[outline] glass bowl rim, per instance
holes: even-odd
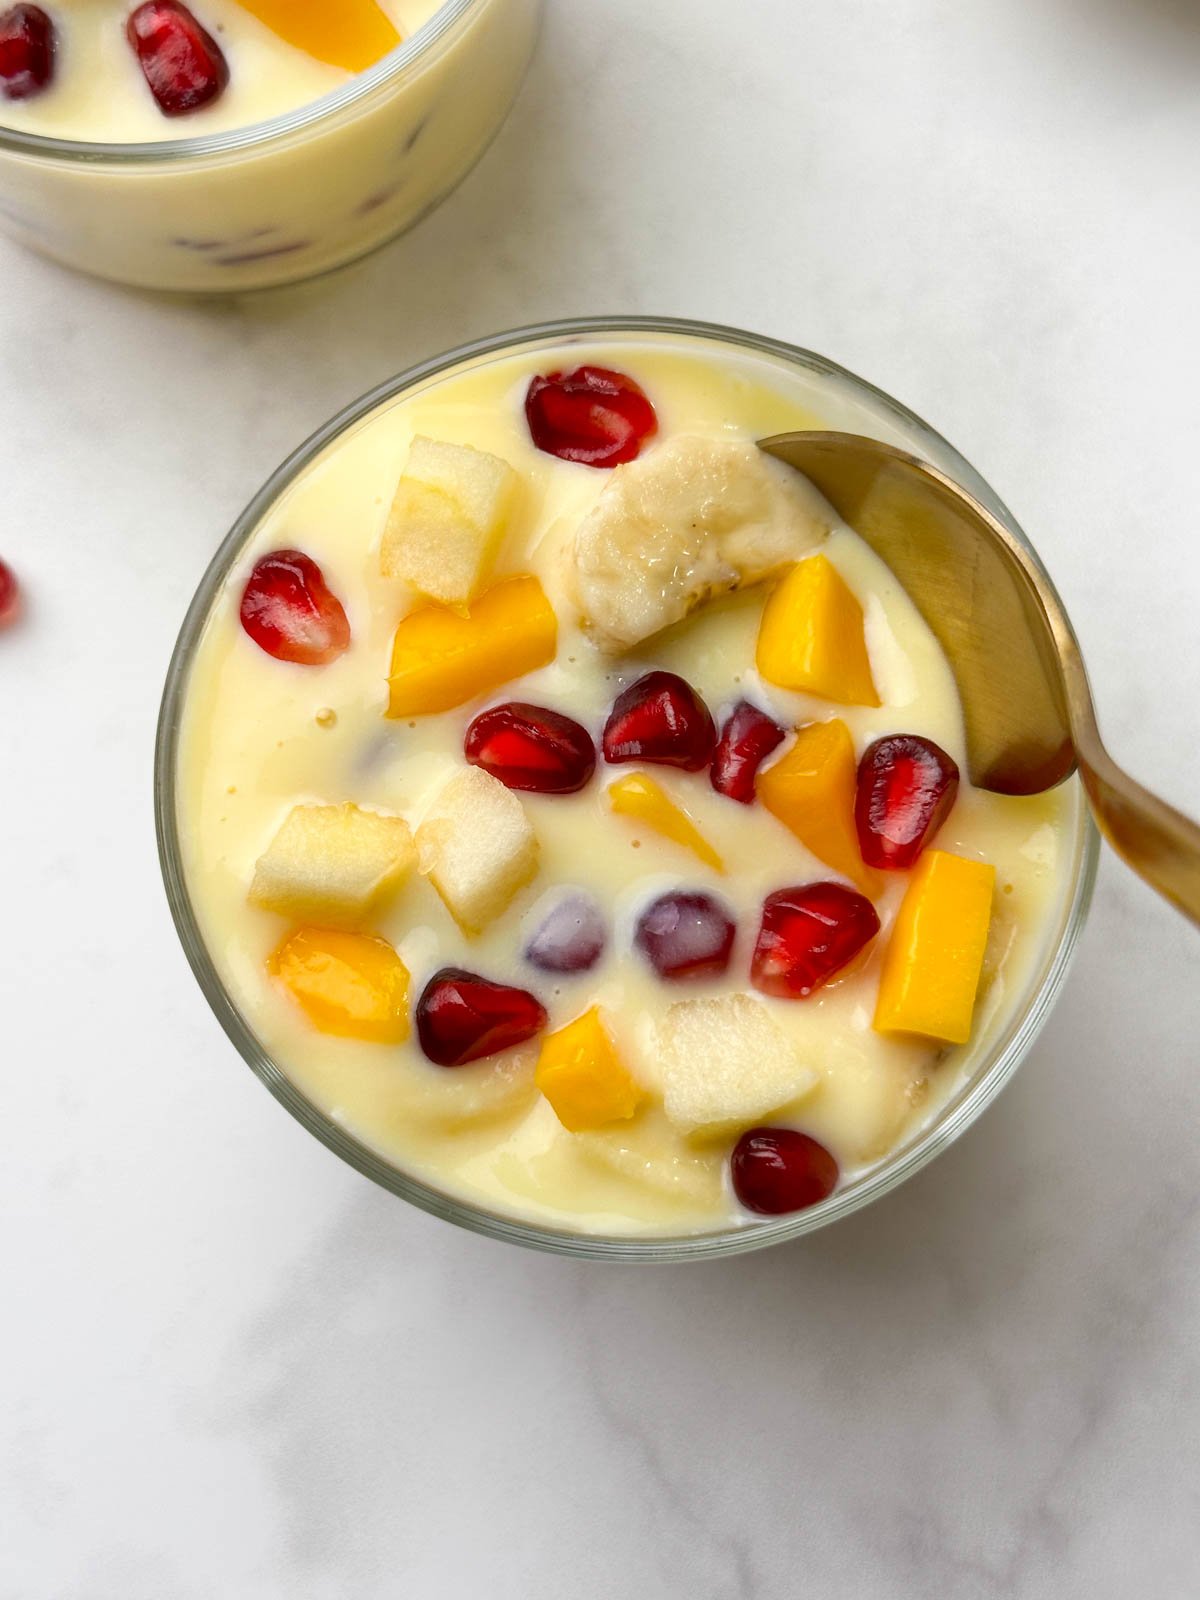
[[[117,142],[68,139],[28,132],[0,122],[0,151],[54,163],[117,166],[158,165],[240,155],[289,137],[353,109],[379,89],[403,79],[424,60],[460,20],[483,7],[489,0],[444,0],[437,12],[372,67],[351,77],[348,82],[314,100],[263,121],[216,133],[170,138],[159,141]]]
[[[238,517],[209,562],[186,613],[169,663],[158,719],[154,763],[154,808],[159,859],[172,918],[192,971],[212,1011],[245,1063],[304,1127],[357,1171],[428,1213],[487,1236],[577,1258],[659,1262],[716,1258],[751,1251],[801,1236],[853,1213],[914,1175],[969,1128],[1011,1078],[1042,1027],[1062,985],[1082,931],[1095,884],[1100,837],[1087,806],[1082,807],[1074,881],[1058,939],[1043,962],[1042,975],[1026,1007],[940,1118],[849,1187],[810,1209],[774,1221],[755,1221],[706,1233],[652,1236],[592,1234],[537,1225],[444,1193],[401,1170],[322,1111],[291,1082],[266,1052],[227,991],[206,948],[184,876],[177,815],[177,756],[182,707],[195,650],[215,598],[249,536],[279,496],[326,446],[389,399],[460,364],[524,346],[613,335],[679,335],[712,340],[777,358],[853,388],[930,443],[954,473],[1008,525],[1053,588],[1034,548],[998,496],[952,445],[913,412],[849,370],[813,352],[737,328],[694,320],[648,316],[604,316],[547,321],[473,340],[415,365],[379,384],[341,410],[282,461]]]

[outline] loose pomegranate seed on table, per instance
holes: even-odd
[[[524,702],[509,702],[480,713],[468,726],[464,742],[465,758],[512,789],[547,794],[570,794],[584,788],[595,770],[596,754],[593,738],[578,722],[553,710]]]
[[[827,1198],[836,1187],[840,1173],[836,1159],[824,1146],[804,1133],[788,1128],[756,1127],[740,1135],[731,1158],[731,1176],[735,1194],[742,1205],[760,1215],[781,1215],[805,1209]]]
[[[425,1055],[439,1066],[452,1067],[464,1065],[527,1042],[545,1027],[548,1013],[534,995],[525,990],[495,982],[460,968],[446,967],[434,974],[423,991],[415,1009],[418,1038]]]
[[[746,701],[740,701],[726,721],[715,748],[709,778],[715,791],[744,804],[752,803],[755,796],[755,781],[759,767],[784,739],[786,731],[765,713]]]
[[[48,14],[37,5],[17,4],[0,13],[0,90],[9,100],[29,99],[49,86],[54,73],[57,41],[55,28]]]
[[[20,608],[20,592],[17,579],[13,571],[4,561],[0,559],[0,628],[15,620]]]
[[[857,891],[836,882],[822,882],[776,891],[764,900],[762,920],[751,964],[751,981],[763,993],[777,997],[798,999],[808,997],[848,965],[878,933],[881,924],[872,903]]]
[[[880,738],[868,747],[859,764],[855,808],[855,819],[862,858],[869,867],[902,871],[912,866],[953,809],[959,786],[959,769],[953,759],[933,741],[916,735],[894,735]]]
[[[670,892],[658,897],[639,917],[635,933],[635,943],[661,977],[674,980],[723,974],[729,964],[736,928],[735,922],[728,908],[717,897],[701,892]]]
[[[611,764],[639,762],[671,766],[694,772],[702,769],[710,762],[716,742],[715,726],[707,705],[683,678],[666,671],[650,671],[618,695],[603,730],[602,744],[605,761]]]
[[[657,432],[657,417],[653,406],[638,384],[622,373],[599,367],[582,366],[571,371],[535,376],[530,382],[525,401],[525,412],[530,433],[537,448],[560,459],[595,467],[610,468],[636,459],[644,443]]]
[[[229,71],[225,56],[214,39],[180,0],[147,0],[130,14],[126,27],[127,38],[135,52],[148,85],[161,111],[168,116],[179,116],[195,111],[217,99],[228,83]]]
[[[240,619],[244,631],[268,654],[280,660],[305,665],[325,665],[347,650],[352,635],[343,605],[329,589],[318,564],[299,550],[283,549],[264,556],[255,565],[241,598]]]
[[[566,974],[589,970],[599,960],[607,941],[607,929],[599,907],[591,897],[580,893],[572,893],[560,900],[542,921],[525,948],[525,957],[533,965],[544,971]]]

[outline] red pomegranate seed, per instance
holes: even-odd
[[[543,920],[525,948],[525,957],[530,963],[543,970],[558,973],[574,973],[589,970],[603,953],[607,937],[605,922],[596,902],[584,894],[576,893],[565,896]]]
[[[305,665],[323,665],[337,658],[348,648],[352,634],[342,603],[328,589],[319,565],[298,550],[278,550],[261,558],[252,571],[241,600],[240,617],[244,630],[266,653],[278,659]]]
[[[57,40],[54,26],[44,9],[32,4],[16,4],[0,14],[0,89],[7,98],[15,100],[30,98],[45,89],[51,81],[54,72]]]
[[[131,13],[126,24],[126,35],[139,60],[144,77],[161,111],[168,116],[184,115],[207,105],[221,95],[229,80],[228,64],[218,44],[181,0],[147,0]]]
[[[548,1014],[534,995],[524,990],[498,983],[461,969],[448,967],[437,972],[427,984],[416,1006],[416,1022],[419,1041],[426,1056],[438,1065],[454,1068],[527,1042],[545,1026]]]
[[[15,620],[20,608],[20,593],[17,579],[12,570],[4,561],[0,560],[0,628]]]
[[[838,1184],[839,1168],[834,1156],[816,1140],[798,1131],[785,1128],[757,1127],[741,1135],[731,1156],[731,1176],[735,1192],[743,1207],[763,1215],[779,1215],[805,1209],[827,1198]]]
[[[624,374],[600,367],[582,366],[569,373],[558,372],[532,378],[526,397],[525,412],[532,439],[539,449],[558,458],[595,467],[610,468],[637,458],[643,444],[658,431],[655,409],[639,385]]]
[[[877,740],[866,749],[858,769],[855,819],[863,862],[874,868],[901,870],[911,867],[946,819],[955,802],[959,784],[959,770],[952,758],[933,741],[914,735],[892,735]]]
[[[480,713],[468,727],[464,743],[466,759],[512,789],[547,794],[575,793],[586,785],[595,770],[596,756],[593,738],[579,723],[555,711],[529,703],[509,702]]]
[[[710,762],[716,741],[716,731],[710,711],[694,689],[681,677],[665,671],[651,671],[618,695],[603,731],[603,753],[608,764],[643,762],[699,771]]]
[[[784,739],[785,731],[766,714],[748,702],[742,700],[735,708],[724,725],[713,756],[710,778],[714,790],[743,804],[750,804],[754,798],[757,771],[763,761]]]
[[[655,900],[642,914],[637,923],[635,941],[661,977],[668,979],[687,979],[723,973],[729,965],[736,925],[727,907],[715,897],[705,893],[667,893]]]
[[[822,882],[776,891],[766,898],[751,967],[752,982],[761,992],[783,998],[806,998],[850,963],[878,932],[881,924],[873,905],[859,892],[836,882]]]

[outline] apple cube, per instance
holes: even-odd
[[[362,924],[386,896],[408,875],[416,863],[416,851],[410,827],[401,817],[364,810],[351,803],[340,805],[302,805],[293,808],[256,866],[249,896],[251,903],[302,923],[342,927]]]
[[[464,605],[478,593],[504,532],[517,484],[517,475],[508,463],[488,452],[418,436],[413,440],[404,471],[398,482],[380,550],[383,576],[402,579],[427,596],[452,605]]]
[[[796,1047],[761,1002],[743,993],[678,1002],[669,1007],[658,1033],[665,1112],[673,1124],[684,1133],[710,1136],[746,1127],[811,1091],[819,1075],[801,1060]]]
[[[469,934],[478,933],[505,910],[518,890],[532,879],[538,868],[538,843],[522,802],[504,784],[479,768],[468,767],[445,784],[416,834],[422,872],[427,874],[458,924]]]

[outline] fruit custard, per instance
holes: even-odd
[[[538,0],[273,0],[49,0],[42,5],[0,3],[0,220],[24,241],[91,271],[158,287],[236,289],[308,274],[349,258],[411,222],[453,185],[483,148],[511,101],[531,47]],[[251,131],[226,152],[172,153],[168,143]],[[359,77],[363,88],[346,114],[316,114],[315,103],[352,87]],[[271,134],[261,126],[305,107],[311,128]],[[20,146],[20,135],[72,141],[80,155]],[[412,61],[372,87],[381,63],[406,47]]]
[[[274,503],[235,562],[205,623],[189,673],[179,746],[178,819],[188,893],[219,976],[270,1058],[329,1117],[427,1186],[487,1210],[573,1231],[659,1235],[718,1229],[808,1207],[883,1158],[937,1110],[1021,1006],[1064,900],[1079,819],[1074,784],[1029,800],[998,797],[969,785],[956,687],[940,648],[893,576],[806,482],[754,448],[755,437],[817,421],[731,357],[634,337],[502,356],[425,380],[335,439]]]

